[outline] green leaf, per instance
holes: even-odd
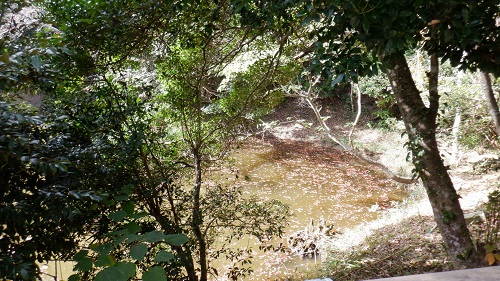
[[[344,74],[342,73],[340,74],[332,81],[331,86],[334,86],[340,82],[344,78]]]
[[[135,234],[141,231],[142,229],[141,225],[140,227],[136,222],[131,222],[126,225],[126,229],[128,230],[130,234]]]
[[[106,244],[92,244],[91,247],[92,250],[101,254],[105,254],[106,255],[110,253],[113,249],[113,245],[108,243],[104,243]]]
[[[156,262],[164,262],[169,261],[174,258],[174,255],[170,252],[168,252],[164,250],[160,250],[157,254],[154,260]]]
[[[20,273],[23,279],[25,280],[29,280],[30,278],[30,276],[27,270],[23,268],[23,269],[20,270]]]
[[[147,214],[146,212],[139,212],[141,213],[136,213],[128,215],[131,217],[129,218],[137,219],[142,218],[148,215]]]
[[[360,22],[360,18],[356,16],[354,16],[350,19],[350,23],[353,28],[357,28],[357,26],[358,26]]]
[[[117,246],[118,245],[125,241],[126,239],[127,241],[127,237],[125,236],[118,236],[120,237],[116,237],[113,242],[113,245]]]
[[[403,11],[398,14],[402,17],[409,17],[414,14],[415,14],[415,12],[409,11]]]
[[[143,273],[142,277],[143,281],[158,281],[167,280],[166,274],[164,269],[163,268],[159,266],[157,266],[150,268],[150,269]]]
[[[127,278],[131,278],[135,276],[136,272],[136,266],[134,263],[128,262],[119,262],[114,266],[124,272]]]
[[[68,281],[78,281],[80,280],[80,276],[77,274],[73,274],[69,276],[67,280]]]
[[[112,206],[116,204],[115,200],[111,199],[113,200],[104,200],[103,202],[108,206]]]
[[[58,163],[54,165],[62,172],[68,172],[68,169],[66,165],[62,163]]]
[[[94,264],[96,267],[113,266],[116,262],[115,258],[111,255],[104,254],[100,254],[96,260]]]
[[[122,209],[128,213],[126,214],[133,214],[134,212],[134,202],[132,201],[128,201],[124,203],[122,203]]]
[[[465,7],[463,8],[462,9],[462,16],[465,22],[468,22],[469,20],[469,9]]]
[[[367,33],[368,33],[370,25],[369,19],[368,16],[364,16],[363,19],[363,30]]]
[[[83,258],[86,257],[89,251],[87,250],[81,250],[73,256],[73,260],[75,261],[79,261]]]
[[[128,244],[138,241],[143,236],[139,235],[133,234],[128,234],[123,236],[127,238],[126,244],[127,243]]]
[[[31,59],[31,64],[36,71],[40,71],[41,70],[42,62],[39,56],[32,56]]]
[[[108,236],[114,236],[127,234],[131,233],[126,229],[121,229],[121,230],[110,232],[112,233],[105,234]]]
[[[119,211],[112,213],[109,216],[109,218],[117,222],[119,222],[123,220],[127,215],[127,212],[123,210],[119,210]]]
[[[10,58],[9,53],[5,52],[0,56],[0,61],[6,63],[4,64],[8,64],[10,62]]]
[[[452,31],[448,29],[443,32],[444,38],[444,42],[449,42],[453,39],[454,35],[453,31]]]
[[[131,257],[136,260],[138,261],[142,261],[148,250],[148,246],[146,244],[142,243],[131,247],[130,252]]]
[[[144,234],[144,240],[152,243],[162,241],[166,238],[167,238],[167,234],[166,236],[163,232],[157,231],[152,231]]]
[[[97,273],[94,279],[94,281],[127,281],[128,279],[126,275],[123,271],[118,268],[114,267],[109,267]]]
[[[75,272],[76,270],[84,272],[89,271],[92,269],[93,265],[92,261],[90,258],[86,257],[81,259],[80,259],[75,266],[74,268]]]
[[[129,196],[127,195],[118,195],[113,198],[117,201],[124,201],[129,199]]]
[[[487,243],[484,247],[486,251],[486,253],[491,253],[495,250],[495,246],[488,244]]]
[[[312,16],[310,15],[309,15],[303,20],[301,25],[304,26],[308,25],[311,21],[312,20]]]
[[[166,237],[165,239],[167,243],[173,246],[180,246],[187,242],[189,239],[186,235],[182,234],[172,234],[170,235],[166,235]]]
[[[130,184],[127,185],[123,187],[122,187],[121,191],[125,194],[127,195],[131,195],[133,193],[134,189],[134,185]]]

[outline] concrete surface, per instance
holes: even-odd
[[[496,280],[500,281],[500,266],[493,266],[489,267],[485,267],[481,268],[452,271],[443,272],[426,274],[395,277],[379,279],[372,279],[369,281],[374,281],[378,280],[383,281],[445,281],[496,281]]]

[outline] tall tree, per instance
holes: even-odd
[[[110,125],[116,134],[108,137],[119,143],[130,143],[130,162],[119,161],[131,174],[129,179],[136,189],[127,198],[134,198],[137,207],[149,214],[155,223],[140,224],[168,234],[179,232],[187,234],[191,238],[186,244],[173,247],[176,265],[184,266],[184,271],[171,273],[173,267],[161,263],[170,278],[183,278],[189,280],[207,280],[210,274],[217,274],[210,264],[214,258],[226,257],[245,266],[233,268],[229,274],[234,278],[248,273],[244,252],[215,247],[215,239],[226,234],[224,245],[244,235],[251,235],[262,241],[281,234],[288,215],[288,208],[275,200],[264,202],[253,197],[243,198],[238,188],[213,183],[206,177],[227,153],[245,124],[250,122],[278,101],[279,95],[269,87],[277,79],[286,79],[296,68],[296,62],[282,60],[283,41],[260,34],[249,28],[241,27],[230,12],[227,1],[103,1],[79,3],[53,0],[47,3],[55,24],[60,28],[66,43],[78,52],[72,59],[60,62],[76,81],[73,85],[67,85],[67,90],[77,88],[73,95],[83,100],[96,99],[89,104],[103,106],[109,115],[100,121],[114,116],[118,119]],[[138,72],[148,72],[152,81],[145,87],[137,87],[142,77],[131,81]],[[123,227],[124,218],[113,215]],[[92,270],[85,266],[82,275]],[[101,237],[106,246],[111,242]],[[128,212],[122,207],[121,214]],[[142,263],[143,267],[153,265]]]
[[[436,119],[439,107],[439,95],[437,91],[439,58],[448,59],[455,65],[470,69],[480,68],[499,74],[499,33],[495,21],[499,13],[499,4],[495,1],[386,1],[380,2],[362,1],[286,1],[258,2],[233,0],[235,12],[241,14],[243,23],[254,26],[268,26],[289,27],[291,22],[298,20],[311,28],[310,36],[316,42],[309,63],[312,70],[323,74],[334,84],[340,81],[357,81],[357,77],[374,74],[379,66],[386,71],[394,92],[408,134],[413,164],[427,191],[435,219],[450,257],[457,267],[475,267],[478,262],[478,254],[467,229],[456,191],[438,150],[436,138]],[[424,95],[416,87],[404,54],[422,44],[429,53],[431,58],[428,95]]]

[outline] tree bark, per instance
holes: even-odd
[[[499,135],[500,137],[500,113],[498,104],[493,91],[490,75],[489,74],[485,72],[481,72],[480,75],[481,75],[481,79],[484,95],[487,103],[488,103],[490,114],[493,120],[495,127],[497,135]]]
[[[425,188],[432,207],[435,220],[440,231],[447,251],[456,268],[468,268],[478,266],[479,259],[476,249],[468,231],[460,204],[458,196],[439,152],[435,135],[436,127],[436,120],[439,104],[439,96],[437,91],[438,61],[436,55],[431,55],[431,69],[429,73],[429,107],[426,107],[411,75],[406,59],[402,53],[397,53],[389,57],[384,58],[387,68],[387,73],[397,101],[398,106],[402,116],[409,139],[409,144],[412,154],[412,160]]]
[[[207,250],[207,246],[205,238],[201,230],[201,226],[203,222],[203,216],[202,211],[200,207],[200,197],[202,182],[202,171],[201,158],[199,154],[199,148],[194,149],[195,165],[195,186],[193,192],[192,226],[191,224],[193,233],[194,233],[198,243],[199,258],[200,272],[200,281],[208,281],[208,269]]]

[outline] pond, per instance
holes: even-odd
[[[312,222],[317,226],[321,223],[332,228],[333,232],[353,227],[362,223],[377,219],[378,211],[389,207],[395,202],[401,201],[408,195],[405,190],[393,182],[386,179],[382,173],[371,170],[366,166],[356,161],[354,157],[331,148],[298,141],[285,141],[272,138],[264,140],[254,138],[247,141],[231,156],[234,160],[233,164],[239,175],[233,182],[244,187],[244,193],[248,195],[257,195],[263,199],[277,199],[289,205],[294,213],[284,238],[310,227]],[[246,280],[262,280],[301,268],[309,264],[321,261],[319,256],[302,259],[290,253],[271,253],[255,252],[253,264],[254,274]],[[71,274],[72,264],[58,263],[58,275],[64,274],[64,278]],[[46,271],[54,276],[54,262],[50,262]],[[248,246],[251,241],[241,241],[235,247]]]
[[[332,233],[377,219],[380,210],[388,208],[395,202],[400,202],[408,196],[406,189],[385,178],[383,173],[376,171],[357,161],[355,157],[331,148],[300,141],[288,141],[271,138],[266,140],[251,139],[233,154],[235,168],[240,172],[236,184],[243,186],[244,194],[257,195],[263,199],[277,199],[290,206],[293,214],[285,239],[295,233],[313,228],[329,226],[333,228]],[[255,274],[246,280],[263,280],[271,275],[277,276],[281,273],[294,270],[315,261],[312,257],[305,260],[285,254],[257,252],[257,257],[253,263]],[[241,245],[247,245],[249,241],[242,241]],[[317,263],[321,257],[315,257]]]

